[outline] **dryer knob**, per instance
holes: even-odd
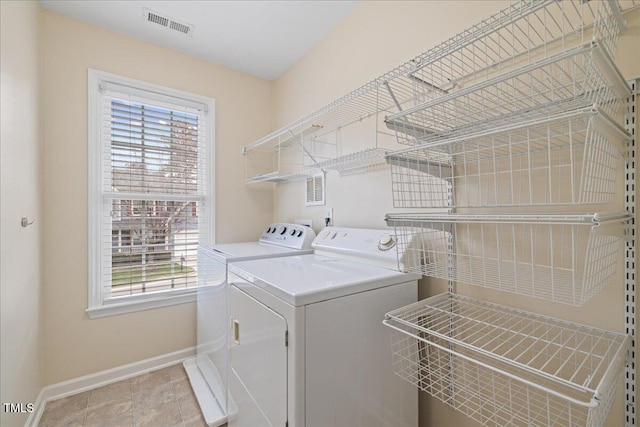
[[[287,228],[288,227],[284,226],[281,231],[280,234],[283,235],[286,233],[287,229]]]
[[[294,229],[292,229],[290,233],[291,236],[295,236],[296,234],[296,230]]]
[[[381,250],[388,250],[394,247],[396,243],[395,237],[387,234],[382,236],[381,237],[378,243],[378,248]]]

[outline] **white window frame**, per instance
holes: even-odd
[[[101,156],[101,85],[110,83],[130,87],[132,93],[144,91],[144,97],[166,102],[171,99],[178,106],[181,102],[186,105],[196,103],[205,105],[207,109],[207,171],[207,192],[205,196],[206,216],[204,231],[200,237],[199,244],[211,244],[215,242],[215,102],[213,99],[89,68],[88,73],[88,226],[88,305],[87,312],[90,318],[96,318],[162,307],[196,301],[197,288],[182,289],[165,292],[133,295],[125,298],[119,298],[119,302],[104,301],[103,294],[102,271],[101,261],[102,235],[100,226],[102,218],[102,192],[103,164]]]

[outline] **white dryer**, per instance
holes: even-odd
[[[418,390],[393,374],[389,331],[382,324],[386,312],[417,301],[417,274],[401,273],[398,268],[394,237],[386,230],[379,230],[326,227],[312,243],[316,253],[275,259],[234,262],[229,264],[229,313],[231,321],[229,392],[237,406],[237,412],[229,414],[229,427],[252,427],[261,426],[284,427],[416,427],[418,423]]]
[[[229,321],[227,303],[228,296],[227,275],[227,265],[230,261],[270,258],[312,253],[311,243],[315,237],[314,230],[303,225],[282,223],[269,225],[262,234],[258,242],[250,242],[210,245],[198,248],[198,274],[199,286],[197,290],[197,357],[185,360],[184,365],[207,424],[211,426],[223,425],[227,420],[229,406],[233,410],[233,401],[227,401],[228,341]]]

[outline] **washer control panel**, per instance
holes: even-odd
[[[316,236],[314,231],[310,228],[303,225],[286,223],[276,223],[268,226],[262,234],[259,242],[274,244],[296,249],[306,249],[310,248],[312,242]]]

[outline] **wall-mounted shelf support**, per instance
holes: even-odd
[[[318,163],[313,154],[305,147],[304,142],[300,136],[299,135],[295,135],[292,131],[289,131],[289,135],[290,134],[292,139],[296,142],[303,151],[309,158],[313,163],[316,166],[318,166]]]
[[[625,370],[625,423],[626,427],[636,426],[636,346],[637,334],[636,323],[637,307],[636,300],[637,296],[636,289],[636,225],[635,221],[636,205],[636,170],[637,154],[636,150],[637,134],[637,97],[640,84],[640,77],[629,82],[631,87],[631,95],[627,101],[627,108],[625,118],[625,126],[627,131],[632,136],[628,144],[625,171],[625,209],[632,215],[628,227],[625,251],[625,333],[631,336],[631,345]]]

